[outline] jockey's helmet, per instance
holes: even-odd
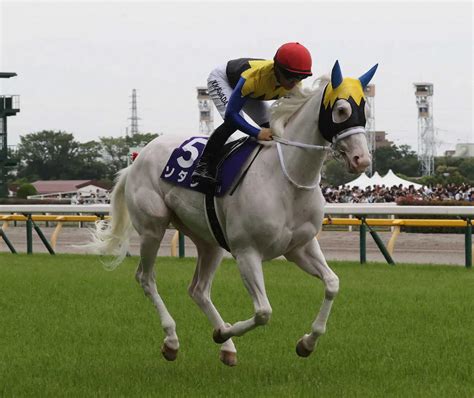
[[[295,77],[302,79],[312,75],[311,69],[312,65],[312,61],[310,53],[304,46],[297,42],[292,42],[281,45],[275,54],[274,59],[275,65],[287,76]]]

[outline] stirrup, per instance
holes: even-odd
[[[216,185],[217,181],[208,171],[205,167],[199,167],[198,165],[194,171],[191,178],[193,184],[194,183],[199,183],[205,185]]]

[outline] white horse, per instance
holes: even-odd
[[[176,359],[179,346],[175,323],[158,292],[155,282],[154,266],[160,243],[170,222],[196,244],[198,254],[196,271],[188,290],[190,295],[208,318],[214,329],[213,340],[221,344],[220,357],[225,364],[232,366],[236,364],[236,349],[232,339],[269,322],[273,310],[266,295],[261,262],[283,256],[322,281],[325,287],[325,296],[319,312],[311,327],[311,331],[298,341],[296,352],[305,358],[313,351],[320,336],[324,334],[333,301],[339,289],[339,279],[328,265],[315,237],[322,227],[324,200],[319,185],[321,171],[330,140],[345,159],[348,169],[354,172],[362,172],[371,163],[365,135],[365,104],[363,89],[375,72],[376,66],[358,79],[343,78],[337,61],[330,77],[319,78],[313,90],[296,89],[290,97],[279,100],[272,107],[271,123],[276,141],[265,145],[234,194],[217,198],[216,205],[219,219],[227,242],[236,261],[244,283],[253,301],[254,313],[250,318],[231,324],[225,322],[211,301],[210,291],[213,278],[224,252],[210,232],[205,215],[203,194],[172,185],[159,177],[172,151],[182,143],[178,139],[166,140],[160,136],[146,146],[132,165],[120,171],[111,199],[111,223],[98,224],[94,242],[89,244],[99,252],[117,254],[116,266],[124,259],[131,230],[136,229],[140,238],[140,261],[135,277],[157,309],[165,336],[162,352],[167,361]]]

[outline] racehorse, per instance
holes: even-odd
[[[156,138],[143,149],[132,165],[120,171],[111,198],[111,222],[101,222],[97,226],[91,247],[100,253],[117,254],[113,267],[118,265],[126,255],[130,234],[135,228],[140,238],[140,260],[135,277],[156,308],[165,336],[161,352],[167,360],[176,360],[179,344],[175,323],[159,294],[155,281],[154,265],[159,247],[166,230],[171,223],[195,243],[198,255],[195,273],[188,289],[189,294],[207,317],[214,328],[213,340],[221,345],[220,360],[231,367],[237,363],[235,344],[231,339],[269,322],[273,310],[266,295],[261,262],[283,256],[311,275],[320,279],[325,287],[323,303],[308,333],[297,342],[296,351],[299,356],[308,357],[314,349],[320,336],[324,334],[333,301],[339,290],[339,279],[328,265],[315,237],[322,227],[324,200],[319,184],[322,166],[330,146],[341,155],[350,171],[360,173],[368,167],[371,161],[365,134],[365,99],[363,90],[375,73],[376,65],[358,79],[344,78],[337,60],[330,76],[318,78],[312,88],[295,88],[289,97],[278,100],[271,106],[271,125],[275,141],[265,145],[248,170],[245,177],[233,194],[216,198],[216,207],[221,226],[244,283],[253,301],[254,313],[250,318],[231,324],[225,322],[213,304],[210,293],[212,281],[224,252],[211,233],[205,215],[203,194],[172,185],[159,177],[171,153],[181,143],[176,139]],[[195,150],[190,149],[190,155],[195,157]]]

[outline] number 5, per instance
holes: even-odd
[[[199,154],[199,153],[198,149],[194,146],[194,144],[199,143],[206,145],[206,144],[208,140],[205,138],[195,138],[183,146],[182,149],[186,152],[190,152],[191,154],[190,158],[191,159],[187,160],[182,156],[177,159],[177,161],[180,167],[184,169],[191,167],[193,165]]]

